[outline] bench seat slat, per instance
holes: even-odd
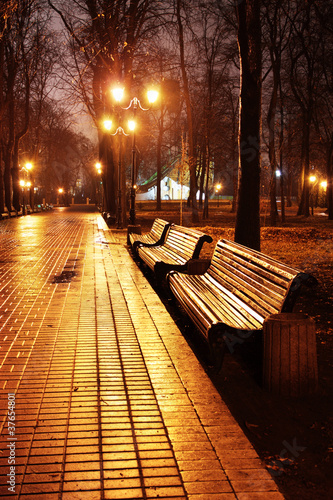
[[[221,279],[217,281],[210,277],[206,276],[205,277],[206,286],[214,290],[218,301],[222,294],[224,299],[224,295],[229,295],[230,300],[234,301],[238,305],[244,307],[249,307],[252,315],[257,317],[257,319],[262,321],[267,315],[272,314],[279,312],[280,308],[280,304],[274,306],[271,304],[266,302],[261,304],[257,299],[251,297],[245,293],[240,293],[238,289],[234,287],[227,281]]]
[[[222,285],[219,290],[220,297],[217,296],[216,291],[213,287],[208,287],[203,277],[199,276],[186,276],[186,280],[182,282],[185,276],[179,275],[179,279],[176,286],[179,291],[181,287],[183,291],[179,294],[183,297],[182,304],[186,302],[190,310],[194,303],[202,312],[206,319],[207,328],[212,324],[222,320],[224,324],[241,329],[260,329],[263,319],[261,316],[254,311],[245,303],[235,297],[226,289],[223,290]]]

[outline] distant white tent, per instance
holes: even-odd
[[[189,181],[188,166],[181,161],[181,157],[179,156],[170,164],[163,167],[161,174],[161,200],[177,200],[186,199],[189,194]],[[136,197],[137,201],[150,200],[156,200],[157,196],[157,173],[154,173],[149,179],[138,186]]]

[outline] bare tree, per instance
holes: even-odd
[[[114,110],[110,92],[110,84],[122,84],[129,93],[133,83],[136,52],[143,37],[150,37],[153,31],[154,17],[152,11],[154,2],[147,0],[133,0],[129,2],[125,0],[102,1],[94,0],[79,0],[71,5],[66,1],[49,1],[49,5],[58,13],[68,33],[72,56],[73,65],[71,69],[77,91],[94,121],[98,131],[99,147],[99,155],[104,163],[103,176],[104,190],[106,201],[106,210],[115,216],[116,212],[116,191],[117,161],[110,143],[110,138],[106,136],[102,127],[103,117],[111,115]]]
[[[182,0],[176,0],[176,15],[178,30],[179,47],[180,57],[180,65],[182,77],[184,98],[185,102],[187,117],[187,127],[188,149],[188,157],[190,176],[190,195],[189,199],[192,209],[192,222],[196,223],[199,219],[196,195],[197,191],[196,164],[194,145],[193,119],[192,106],[189,83],[185,59],[185,47],[184,30],[182,14]]]
[[[240,173],[238,201],[235,234],[235,241],[255,249],[260,249],[260,146],[261,124],[261,29],[260,14],[260,0],[244,0],[237,3],[238,27],[238,40],[240,56],[241,74],[240,109],[239,138],[239,151]]]
[[[263,37],[264,43],[269,55],[269,67],[263,81],[268,77],[269,81],[270,96],[266,119],[268,132],[268,153],[271,170],[270,201],[270,209],[271,225],[275,227],[278,216],[276,197],[276,192],[277,174],[279,158],[279,149],[278,141],[277,118],[278,100],[280,94],[280,109],[282,109],[281,93],[282,89],[281,80],[281,67],[283,54],[289,42],[290,32],[290,24],[288,16],[285,15],[284,9],[288,10],[286,3],[281,0],[276,0],[273,2],[263,1],[263,24],[264,22]],[[281,120],[280,122],[280,140],[283,132]],[[283,180],[282,165],[280,161],[280,175]]]
[[[322,68],[318,63],[318,56],[320,55],[322,34],[321,27],[316,14],[316,8],[317,0],[310,0],[304,3],[300,1],[293,2],[295,10],[292,20],[293,35],[288,46],[289,50],[290,70],[290,83],[293,94],[301,111],[302,123],[301,178],[301,197],[297,215],[302,215],[309,216],[310,183],[309,179],[310,159],[310,136],[314,113],[316,89],[321,78]]]

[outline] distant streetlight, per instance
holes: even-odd
[[[320,185],[321,185],[321,186],[325,191],[327,188],[327,181],[322,181]]]
[[[219,200],[220,192],[222,188],[222,185],[221,184],[217,184],[216,187],[217,201],[217,205],[219,208]]]
[[[128,106],[122,109],[129,110],[127,109],[133,108],[133,112],[134,116],[132,121],[131,119],[128,124],[129,128],[133,133],[132,150],[132,165],[131,180],[130,203],[130,215],[129,219],[130,225],[135,225],[136,221],[135,205],[136,187],[136,114],[138,109],[145,111],[149,111],[149,108],[145,108],[141,105],[140,101],[137,97],[133,97]],[[120,87],[115,87],[112,91],[115,100],[119,103],[123,100],[124,94],[124,88]],[[147,98],[150,105],[157,101],[158,95],[158,91],[154,89],[147,90]]]
[[[313,175],[309,177],[309,179],[311,183],[315,183],[316,181],[316,177],[317,176]]]
[[[64,189],[62,188],[58,188],[58,192],[59,198],[57,200],[57,205],[60,205],[61,198],[60,198],[63,194],[64,193]]]

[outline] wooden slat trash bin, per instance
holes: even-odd
[[[315,324],[313,319],[304,314],[298,313],[281,313],[273,314],[265,319],[263,326],[263,341],[264,345],[263,364],[263,385],[270,392],[284,396],[290,396],[294,397],[311,394],[317,392],[318,382],[318,375]]]

